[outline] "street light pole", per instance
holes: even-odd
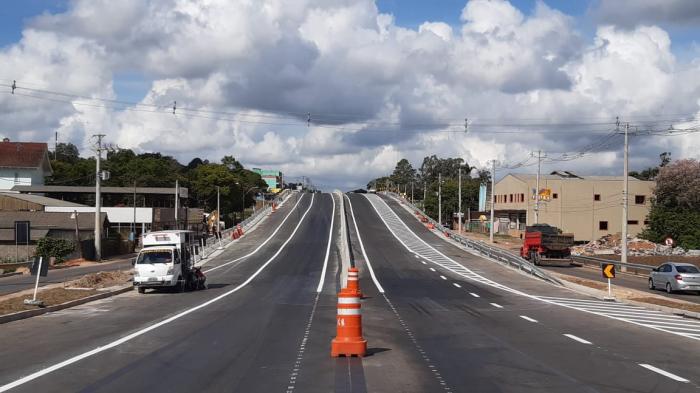
[[[496,161],[492,159],[491,188],[491,194],[490,223],[489,240],[492,244],[494,241],[494,215],[495,193],[495,188],[496,166]]]
[[[628,192],[628,166],[629,146],[628,141],[629,123],[627,123],[625,127],[624,138],[624,143],[623,184],[623,197],[622,222],[621,263],[627,263],[628,257],[628,244],[627,240],[628,226],[628,199],[629,201]],[[623,270],[625,267],[623,264]]]
[[[462,229],[462,200],[461,187],[462,183],[461,178],[461,164],[458,170],[458,184],[459,182],[458,189],[458,231],[461,235]]]
[[[441,227],[442,225],[442,220],[441,222],[442,217],[441,202],[441,173],[439,173],[439,178],[438,185],[439,189],[438,190],[438,206],[439,210],[438,215],[438,222]]]
[[[105,135],[103,134],[98,134],[94,137],[97,137],[96,164],[96,178],[95,201],[94,231],[95,261],[101,261],[101,219],[100,221],[101,213],[101,170],[100,165],[101,165],[102,139]]]

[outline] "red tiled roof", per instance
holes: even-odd
[[[22,142],[8,142],[0,141],[0,167],[21,168],[37,168],[42,166],[44,158],[47,156],[48,147],[46,143]]]

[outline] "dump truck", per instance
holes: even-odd
[[[133,262],[134,268],[134,274],[133,285],[137,288],[139,293],[144,293],[147,288],[167,288],[174,289],[180,292],[206,288],[206,279],[200,268],[195,266],[195,253],[196,241],[194,232],[183,230],[170,230],[145,233],[143,239],[143,247]]]
[[[538,266],[542,264],[555,265],[568,265],[572,262],[571,255],[571,248],[574,243],[574,235],[564,233],[558,228],[545,224],[537,224],[527,227],[524,235],[523,244],[520,250],[520,256]]]

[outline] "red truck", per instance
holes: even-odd
[[[558,228],[545,224],[534,224],[536,225],[526,227],[523,244],[520,250],[520,256],[532,262],[538,266],[543,263],[561,265],[569,265],[571,262],[571,248],[574,243],[574,238],[573,234],[565,234]]]

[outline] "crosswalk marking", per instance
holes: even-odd
[[[623,303],[614,303],[592,299],[582,299],[559,297],[535,296],[503,285],[485,277],[467,268],[448,257],[417,236],[379,196],[362,194],[369,200],[375,211],[395,238],[410,252],[420,255],[424,264],[428,261],[465,278],[494,288],[543,302],[597,315],[673,334],[700,341],[700,323],[686,318]],[[480,296],[471,292],[471,296]]]

